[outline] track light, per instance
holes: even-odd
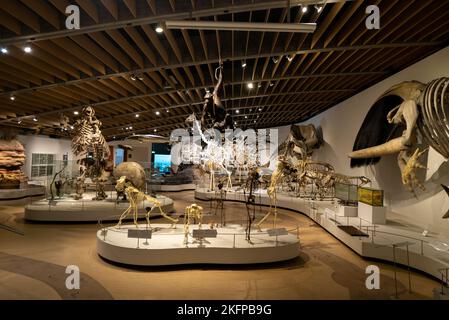
[[[269,82],[269,86],[272,87],[274,84],[271,82]]]
[[[241,67],[244,68],[246,68],[247,64],[245,60],[243,61],[242,62]]]
[[[273,57],[272,56],[272,60],[274,64],[277,64],[279,60],[277,59],[279,58]]]
[[[322,7],[324,6],[315,5],[315,8],[319,14],[322,10],[324,8]]]
[[[71,124],[70,129],[73,130],[74,128],[73,124],[72,126]]]
[[[22,119],[20,118],[18,118],[17,123],[20,124],[22,123]]]
[[[158,116],[161,114],[159,113],[161,112],[157,111],[154,113]]]
[[[13,95],[11,95],[10,98],[11,101],[15,101],[16,97]]]
[[[261,88],[262,86],[262,84],[260,83],[258,83],[258,88]]]
[[[8,53],[8,50],[5,48],[1,48],[1,53],[6,54]]]
[[[156,32],[158,33],[162,33],[164,30],[159,24],[155,29]]]
[[[24,52],[27,53],[31,53],[32,50],[30,46],[27,46],[23,48]]]
[[[259,108],[258,110],[259,112],[262,111],[262,108]]]
[[[152,130],[155,132],[157,132],[157,129]]]
[[[33,121],[36,122],[38,121],[37,117],[33,117]]]
[[[74,111],[73,114],[75,115],[79,115],[79,112],[78,111]]]
[[[234,111],[237,113],[235,114],[239,114],[239,110]]]
[[[249,117],[245,115],[245,117],[243,118],[247,119]]]
[[[247,84],[247,87],[250,89],[254,88],[254,84],[250,82],[250,83]]]
[[[301,9],[303,13],[305,13],[309,10],[308,9],[307,5],[302,5],[302,9]]]
[[[135,75],[131,75],[131,77],[130,77],[132,81],[136,81],[137,79]]]
[[[166,109],[166,112],[169,113],[169,109]]]
[[[130,125],[129,130],[132,130],[134,128],[131,126]]]
[[[293,59],[293,56],[291,55],[287,55],[287,59],[290,63]]]
[[[135,114],[135,118],[139,118],[141,116],[139,114]]]

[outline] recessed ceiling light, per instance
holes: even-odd
[[[130,126],[129,129],[132,130],[133,128],[134,127]]]
[[[139,114],[135,114],[135,118],[139,118],[141,116]]]
[[[30,46],[27,46],[23,48],[24,52],[29,53],[31,53],[32,50]]]
[[[13,95],[11,95],[10,98],[11,101],[13,101],[17,98]]]
[[[247,87],[250,89],[254,88],[254,84],[250,82],[250,83],[247,84]]]
[[[259,108],[258,111],[262,111],[262,108]]]
[[[159,113],[161,112],[157,111],[154,113],[159,116],[161,114]]]
[[[169,109],[166,109],[166,112],[169,113]]]
[[[248,118],[245,114],[245,119],[247,119]]]
[[[157,132],[157,129],[152,130],[155,132]]]
[[[235,122],[234,121],[234,125],[237,125],[239,123]]]
[[[1,53],[6,54],[8,53],[8,50],[6,48],[2,48],[1,51]]]
[[[162,33],[164,30],[161,26],[157,26],[155,29],[156,32],[158,33]]]
[[[256,123],[256,120],[252,121],[255,123]]]
[[[234,111],[238,114],[239,114],[239,110]]]

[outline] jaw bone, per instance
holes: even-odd
[[[348,156],[351,158],[359,158],[357,159],[366,158],[370,158],[379,157],[383,156],[397,153],[401,151],[410,149],[406,146],[404,146],[403,137],[398,137],[380,145],[364,149],[351,152]]]

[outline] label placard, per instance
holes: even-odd
[[[288,231],[284,228],[277,228],[273,229],[267,229],[267,232],[269,236],[275,236],[288,235]]]
[[[140,229],[142,230],[136,229],[128,229],[128,238],[138,238],[147,239],[151,239],[152,235],[152,231],[149,229]]]
[[[194,238],[216,238],[217,236],[217,230],[215,229],[194,229],[192,232],[193,239]]]

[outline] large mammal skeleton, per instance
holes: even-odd
[[[135,187],[134,187],[132,183],[126,179],[126,176],[121,176],[117,181],[116,187],[116,191],[125,193],[130,204],[128,208],[124,211],[120,217],[118,222],[117,227],[120,227],[122,223],[122,220],[128,216],[132,211],[134,223],[138,227],[137,219],[138,221],[138,208],[139,204],[146,200],[147,201],[152,204],[151,210],[147,210],[146,216],[147,226],[149,228],[151,227],[149,219],[151,213],[155,208],[159,209],[161,215],[172,222],[173,226],[178,222],[178,219],[175,219],[167,215],[163,210],[161,201],[148,195],[147,195]]]
[[[415,81],[404,82],[392,87],[381,96],[371,108],[364,121],[354,144],[353,151],[349,155],[352,167],[377,163],[381,156],[398,153],[398,163],[401,171],[403,184],[411,192],[415,193],[415,187],[425,188],[416,175],[416,169],[426,168],[418,162],[424,152],[417,147],[417,132],[420,132],[425,142],[443,156],[449,159],[449,78],[439,78],[427,84]]]
[[[104,185],[107,179],[107,175],[105,169],[110,153],[109,147],[105,139],[100,130],[102,123],[96,118],[94,109],[89,106],[83,108],[81,117],[75,122],[73,131],[72,144],[72,150],[80,167],[80,174],[76,180],[76,199],[82,199],[85,188],[85,178],[90,177],[96,184],[96,200],[101,200],[106,198],[106,194],[104,190]]]

